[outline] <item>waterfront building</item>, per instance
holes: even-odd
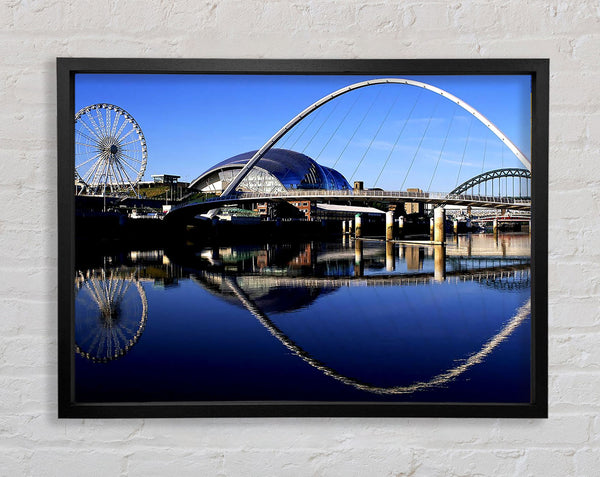
[[[143,198],[163,199],[169,201],[181,200],[186,194],[189,183],[179,181],[180,177],[177,175],[161,174],[159,175],[152,175],[152,181],[139,181],[136,186],[138,195]]]
[[[238,189],[247,192],[251,192],[271,194],[283,193],[287,190],[302,189],[349,190],[351,186],[341,173],[331,168],[319,164],[310,157],[298,152],[284,149],[270,149],[242,181]],[[256,151],[250,151],[227,159],[210,168],[190,183],[189,190],[210,194],[220,195],[248,161],[253,157]],[[292,200],[288,202],[299,210],[307,220],[311,220],[315,204],[310,200]],[[260,202],[253,205],[254,210],[265,216],[271,215],[269,204]]]
[[[301,153],[283,149],[271,149],[258,162],[240,184],[239,189],[246,192],[278,193],[291,189],[305,189],[350,190],[351,186],[341,173],[331,168],[319,164],[311,158]],[[258,151],[250,151],[232,157],[221,162],[212,167],[190,183],[189,189],[200,192],[218,194],[222,193],[239,171],[254,155]]]

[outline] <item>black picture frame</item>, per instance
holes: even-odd
[[[544,418],[548,416],[547,299],[548,212],[549,59],[455,59],[373,60],[304,60],[209,59],[74,58],[57,58],[58,200],[58,418],[242,417],[456,417],[521,418]],[[75,112],[75,77],[77,73],[228,74],[288,74],[459,75],[531,75],[532,83],[531,109],[532,113],[532,181],[531,192],[532,206],[531,293],[532,299],[531,402],[527,404],[451,403],[351,403],[329,402],[214,402],[116,403],[79,403],[74,400],[74,297],[73,276],[75,268],[75,206],[74,202]]]

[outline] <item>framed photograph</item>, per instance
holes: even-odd
[[[57,63],[58,119],[58,217],[59,263],[58,292],[59,418],[288,416],[547,417],[547,227],[549,62],[544,59],[433,60],[271,60],[58,58]]]

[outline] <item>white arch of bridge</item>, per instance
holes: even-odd
[[[503,132],[480,112],[459,98],[444,90],[422,82],[407,79],[395,78],[380,78],[356,83],[340,89],[318,100],[293,118],[262,146],[246,164],[221,195],[227,196],[233,193],[238,186],[254,166],[286,133],[303,119],[320,107],[339,96],[364,87],[385,84],[401,84],[423,88],[439,95],[453,102],[474,116],[502,141],[528,170],[531,170],[531,162]]]

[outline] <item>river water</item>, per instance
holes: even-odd
[[[481,235],[450,237],[445,247],[340,238],[330,242],[212,246],[200,244],[153,250],[126,250],[93,262],[79,263],[75,284],[75,397],[77,402],[265,401],[348,401],[529,403],[530,399],[531,336],[530,305],[530,238],[527,234]]]

